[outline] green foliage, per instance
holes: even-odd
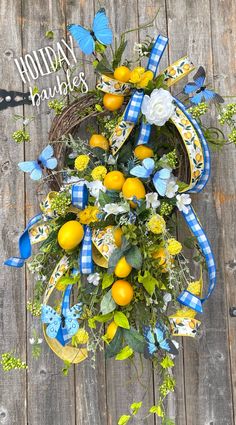
[[[115,310],[116,306],[116,304],[112,297],[111,290],[109,290],[103,297],[101,301],[101,303],[100,308],[103,315],[107,314]]]
[[[127,262],[134,268],[138,270],[141,269],[142,263],[142,255],[140,250],[137,246],[133,246],[126,252],[125,257]]]
[[[107,274],[107,273],[103,275],[102,284],[102,289],[105,289],[109,287],[113,284],[114,280],[114,276],[110,274]]]
[[[119,418],[118,425],[126,425],[129,421],[131,417],[131,415],[123,415]]]
[[[160,364],[163,369],[172,368],[174,365],[174,363],[172,359],[167,355],[162,359],[162,362],[161,360]]]
[[[138,277],[138,281],[143,284],[144,287],[149,294],[150,295],[152,296],[155,290],[155,287],[158,286],[159,282],[151,275],[149,271],[145,270],[144,275],[140,275],[142,274],[139,272]]]
[[[65,376],[68,376],[69,370],[72,364],[72,363],[68,361],[64,361],[64,366],[62,370],[62,374]]]
[[[115,49],[113,56],[112,67],[114,71],[121,63],[122,56],[124,52],[127,45],[127,42],[124,37],[121,37],[119,46]],[[117,44],[117,40],[115,40],[115,44]]]
[[[114,320],[117,326],[127,329],[131,329],[130,328],[129,322],[125,314],[120,311],[115,311],[114,316]]]
[[[37,300],[28,300],[27,303],[27,311],[28,311],[35,317],[39,317],[41,314],[41,302],[36,299]]]
[[[122,329],[118,327],[115,335],[111,342],[106,346],[105,353],[106,358],[110,358],[115,356],[121,351],[123,338],[123,329]]]
[[[21,359],[14,356],[12,352],[6,352],[1,355],[0,365],[1,363],[4,372],[8,372],[14,369],[27,369],[28,367],[26,363],[21,360]]]
[[[112,311],[111,313],[106,314],[102,315],[97,315],[93,317],[88,319],[88,323],[90,328],[96,328],[96,322],[102,323],[106,323],[108,321],[112,319],[113,315]]]
[[[145,344],[145,340],[143,336],[136,330],[132,328],[128,330],[126,328],[124,331],[124,338],[126,342],[135,352],[142,353],[144,352]]]
[[[127,346],[126,346],[116,355],[115,359],[118,360],[124,360],[128,358],[133,355],[133,349],[131,347]]]
[[[47,39],[52,40],[54,39],[54,31],[50,30],[48,30],[47,32],[46,30],[45,36]]]
[[[53,198],[51,202],[51,206],[52,210],[56,212],[57,215],[62,215],[63,217],[66,213],[68,209],[71,204],[71,196],[69,192],[67,191],[61,191],[63,192],[58,192]]]
[[[132,412],[133,415],[136,415],[142,406],[143,403],[141,402],[135,402],[131,404],[130,408]]]
[[[56,115],[60,115],[62,112],[65,106],[65,102],[66,101],[62,100],[55,99],[48,102],[48,107],[53,110],[54,110],[54,111]]]
[[[16,143],[30,142],[28,141],[30,141],[30,137],[29,133],[22,129],[23,130],[18,130],[14,132],[13,131],[12,138]]]

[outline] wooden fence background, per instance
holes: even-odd
[[[12,60],[50,43],[43,37],[48,29],[54,29],[57,41],[65,36],[66,23],[81,23],[89,27],[96,10],[101,6],[105,6],[115,33],[137,27],[152,18],[160,7],[154,28],[148,28],[149,35],[156,35],[159,31],[169,36],[169,47],[162,60],[162,68],[187,53],[196,65],[207,67],[208,79],[222,95],[236,94],[235,78],[236,74],[236,5],[235,0],[101,0],[0,0],[0,47],[1,69],[0,89],[25,90]],[[33,361],[29,339],[37,325],[26,312],[26,302],[33,290],[33,281],[25,270],[2,267],[0,278],[0,353],[16,347],[18,355],[27,360],[29,367],[27,372],[0,373],[0,425],[115,425],[120,414],[127,413],[129,402],[141,400],[146,390],[137,382],[135,368],[129,364],[104,360],[103,355],[99,356],[95,370],[86,363],[71,369],[67,378],[61,375],[62,362],[44,345],[42,355],[38,361]],[[235,283],[236,267],[235,238],[236,234],[235,209],[236,160],[235,147],[230,144],[220,153],[214,153],[211,180],[204,192],[194,198],[197,211],[213,245],[218,266],[218,284],[214,294],[205,306],[201,336],[197,340],[187,339],[180,342],[182,347],[175,370],[177,389],[175,396],[170,397],[168,404],[169,416],[175,419],[177,425],[235,425],[234,407],[236,403],[236,318],[229,317],[229,307],[236,304],[236,288]],[[46,145],[52,115],[38,115],[30,126],[32,143],[16,145],[10,136],[20,125],[12,119],[14,113],[30,116],[36,111],[30,106],[6,110],[0,113],[0,141],[1,157],[0,162],[1,232],[2,236],[1,253],[2,261],[8,256],[16,254],[18,236],[28,220],[38,211],[34,183],[17,170],[17,162],[34,158],[42,147]],[[143,411],[155,401],[158,378],[153,374],[149,363],[144,363],[142,377],[148,388]],[[133,42],[143,39],[146,31],[131,32],[128,37],[129,45],[127,53],[132,55]],[[51,86],[53,77],[36,81],[39,88]],[[93,77],[90,66],[83,64],[91,88]],[[141,423],[151,425],[160,423],[153,416]],[[40,112],[45,111],[47,107],[44,101]],[[136,364],[141,375],[141,366],[137,360]]]

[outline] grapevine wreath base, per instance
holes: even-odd
[[[80,362],[89,357],[92,361],[97,350],[105,350],[106,358],[115,357],[117,361],[128,359],[139,353],[152,360],[153,366],[161,372],[160,401],[149,410],[165,419],[163,400],[176,384],[171,371],[179,345],[175,337],[196,335],[200,325],[196,315],[202,312],[204,303],[213,291],[216,281],[216,268],[210,244],[191,204],[190,193],[200,192],[207,183],[210,173],[210,155],[206,138],[210,131],[201,125],[200,115],[208,109],[206,103],[198,104],[203,97],[211,96],[216,101],[221,101],[220,96],[198,85],[204,82],[205,72],[200,66],[192,83],[188,83],[179,97],[172,97],[169,89],[195,69],[188,57],[180,58],[161,73],[157,70],[168,41],[165,36],[160,35],[145,45],[148,62],[144,67],[130,68],[128,60],[119,65],[126,45],[123,36],[110,65],[105,55],[106,43],[94,43],[96,60],[94,64],[98,78],[96,88],[91,92],[79,96],[54,118],[49,134],[49,144],[41,154],[30,177],[38,180],[43,173],[42,182],[48,184],[50,190],[40,203],[40,213],[31,219],[19,240],[20,257],[10,257],[5,264],[21,268],[31,255],[32,245],[41,243],[39,250],[26,264],[37,277],[34,300],[29,301],[28,308],[35,316],[41,315],[45,339],[50,347],[67,365]],[[197,250],[195,258],[199,265],[199,274],[196,281],[191,275],[181,242],[175,238],[177,210],[182,215],[192,235],[188,242]],[[77,36],[78,26],[71,26],[70,31],[84,52],[88,49]],[[208,286],[203,299],[202,267],[208,270]],[[142,404],[136,403],[131,412],[120,424],[135,414]],[[188,93],[192,94],[195,89],[196,93],[190,100],[196,105],[190,109]],[[103,11],[98,11],[98,18],[107,19]],[[20,169],[27,171],[25,163],[19,163]]]

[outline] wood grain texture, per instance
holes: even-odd
[[[1,207],[0,211],[1,243],[0,249],[1,263],[0,288],[0,338],[1,352],[15,350],[16,356],[20,356],[24,361],[26,357],[26,336],[25,287],[25,274],[23,269],[19,270],[3,266],[3,260],[12,255],[18,255],[18,235],[19,229],[24,229],[24,176],[17,172],[17,162],[24,159],[24,146],[15,144],[12,138],[12,133],[18,129],[18,125],[13,119],[13,114],[23,114],[23,108],[19,106],[15,108],[9,108],[0,112],[0,197]],[[11,0],[7,2],[0,2],[0,25],[1,29],[0,40],[0,46],[1,68],[0,72],[2,89],[22,91],[21,81],[17,78],[17,73],[14,65],[13,58],[20,56],[22,51],[21,34],[21,3]],[[26,372],[22,371],[5,374],[1,368],[0,377],[0,423],[7,425],[23,425],[27,422],[26,385]],[[7,38],[6,36],[9,32],[9,25],[13,29]]]
[[[22,358],[27,358],[29,371],[0,375],[0,425],[116,425],[120,414],[127,414],[130,402],[143,400],[142,415],[158,398],[158,378],[147,361],[141,363],[137,357],[134,364],[104,359],[103,353],[99,353],[94,370],[87,361],[70,370],[68,378],[61,375],[63,364],[44,344],[42,355],[38,361],[32,360],[32,349],[28,342],[34,328],[40,332],[38,321],[25,314],[25,301],[33,295],[34,279],[23,271],[4,268],[1,274],[0,299],[0,328],[1,352],[15,347]],[[12,58],[54,43],[44,39],[45,31],[54,29],[56,41],[66,36],[66,24],[77,23],[90,27],[95,12],[101,7],[106,8],[115,36],[148,21],[154,16],[156,9],[160,8],[154,27],[128,34],[127,57],[133,57],[133,42],[143,40],[146,33],[154,37],[159,32],[169,36],[169,47],[162,59],[160,69],[186,54],[198,65],[207,67],[208,81],[224,95],[236,94],[235,80],[236,8],[234,0],[129,0],[101,0],[35,0],[34,6],[30,0],[2,0],[0,7],[0,34],[1,80],[5,88],[22,89],[21,80],[15,70]],[[169,415],[177,425],[235,425],[234,409],[236,402],[236,370],[235,366],[236,344],[235,318],[229,318],[228,308],[236,303],[235,276],[235,223],[234,214],[236,194],[235,147],[230,145],[222,153],[213,155],[212,178],[204,192],[194,197],[194,205],[214,248],[218,267],[218,286],[212,297],[205,305],[200,338],[179,340],[181,347],[174,372],[177,383],[177,392],[169,398],[167,405]],[[46,144],[52,116],[45,114],[48,102],[43,103],[35,119],[30,125],[31,143],[17,146],[10,140],[12,132],[20,126],[12,120],[13,113],[32,115],[32,107],[9,109],[0,113],[1,161],[0,165],[2,246],[1,251],[2,260],[16,253],[18,235],[28,219],[38,212],[38,198],[32,181],[16,170],[19,160],[34,158]],[[76,48],[76,57],[84,60],[78,68],[84,71],[90,88],[94,86],[95,78],[90,60]],[[39,79],[35,84],[41,89],[55,85],[55,75]],[[142,425],[160,425],[158,418],[150,417]],[[177,94],[185,82],[181,82],[172,90]]]

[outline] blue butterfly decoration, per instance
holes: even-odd
[[[36,161],[35,160],[31,161],[27,161],[18,163],[19,168],[23,171],[29,173],[30,173],[30,178],[33,180],[40,180],[42,176],[42,171],[45,167],[51,170],[56,168],[57,164],[57,159],[52,155],[54,154],[53,149],[49,144],[41,153]]]
[[[191,103],[195,104],[196,105],[204,101],[211,103],[223,103],[224,99],[218,94],[211,90],[207,89],[205,85],[204,86],[206,75],[205,70],[203,67],[199,67],[198,72],[194,75],[193,79],[194,81],[187,84],[184,88],[184,93],[187,94],[191,94],[195,93],[193,97],[190,99]]]
[[[46,333],[50,338],[56,338],[56,337],[61,326],[66,329],[69,336],[71,337],[76,334],[79,328],[79,324],[77,320],[81,316],[82,308],[82,303],[77,303],[72,308],[68,309],[65,315],[60,315],[51,307],[47,305],[42,305],[42,312],[41,317],[42,323],[47,324]]]
[[[171,354],[176,355],[178,354],[178,351],[176,347],[172,341],[168,338],[166,338],[166,327],[164,326],[159,322],[157,322],[155,327],[153,328],[149,326],[144,326],[143,331],[144,336],[146,341],[146,345],[144,354],[146,358],[148,358],[153,357],[153,356],[158,350],[162,349],[166,351]]]
[[[157,192],[158,192],[160,196],[164,196],[166,192],[168,182],[171,176],[171,172],[168,168],[163,168],[155,173],[153,177],[153,183]],[[142,165],[139,165],[134,167],[130,170],[130,174],[141,178],[148,178],[152,175],[154,170],[155,164],[154,160],[151,158],[147,158],[142,161]]]
[[[68,26],[69,31],[78,44],[83,53],[88,54],[92,54],[95,49],[95,40],[104,45],[108,45],[112,43],[112,31],[109,27],[109,22],[105,12],[105,8],[101,8],[97,13],[94,18],[94,19],[91,31],[86,29],[79,25],[73,24]]]

